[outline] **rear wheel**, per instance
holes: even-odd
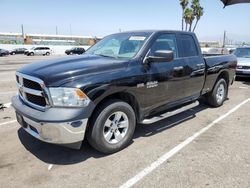
[[[46,52],[46,56],[49,56],[51,54],[48,52]]]
[[[34,56],[34,53],[32,52],[28,54],[31,56]]]
[[[126,147],[131,141],[134,133],[136,122],[135,114],[132,107],[128,104],[122,101],[118,100],[112,100],[107,102],[100,106],[93,116],[87,135],[88,141],[94,148],[103,153],[107,153],[108,154],[116,152]]]
[[[212,92],[207,95],[206,102],[210,105],[214,107],[218,107],[224,104],[222,103],[226,100],[228,92],[228,87],[227,83],[224,78],[220,78],[222,79],[219,79],[216,83]]]

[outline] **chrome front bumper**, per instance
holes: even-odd
[[[17,119],[22,128],[31,135],[40,140],[45,142],[62,145],[71,148],[80,149],[82,141],[83,141],[89,118],[95,106],[91,103],[88,107],[84,108],[49,108],[45,111],[41,111],[33,108],[29,106],[18,96],[14,96],[12,99],[12,104],[16,111]]]
[[[23,120],[23,123],[20,123],[24,130],[29,133],[29,134],[42,141],[50,143],[64,145],[68,145],[68,146],[72,145],[73,148],[79,149],[81,147],[79,146],[74,147],[73,145],[75,145],[83,141],[87,125],[88,119],[85,119],[73,122],[49,123],[44,122],[42,123],[36,122],[26,117],[22,116]],[[79,125],[77,127],[73,127],[74,125],[75,124]]]

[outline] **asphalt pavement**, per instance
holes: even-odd
[[[16,94],[15,71],[21,67],[32,62],[54,58],[58,56],[38,56],[30,57],[19,55],[5,57],[0,57],[0,101],[8,106],[0,112],[0,187],[92,187],[199,187],[250,187],[250,121],[249,117],[250,105],[250,79],[241,79],[237,81],[230,87],[228,99],[221,108],[212,108],[202,103],[197,107],[180,114],[150,125],[137,125],[133,141],[128,147],[117,153],[110,155],[104,155],[92,149],[85,140],[80,150],[74,150],[42,142],[34,138],[23,131],[15,120],[15,113],[10,104],[11,97]]]

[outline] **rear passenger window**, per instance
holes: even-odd
[[[190,35],[185,34],[181,34],[179,37],[179,49],[180,57],[189,57],[198,56],[198,51],[194,40],[192,36]]]

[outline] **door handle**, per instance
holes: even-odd
[[[178,71],[183,70],[185,68],[182,66],[177,66],[179,67],[174,67],[173,70]]]
[[[195,65],[200,68],[203,68],[204,66],[204,64],[203,63]]]

